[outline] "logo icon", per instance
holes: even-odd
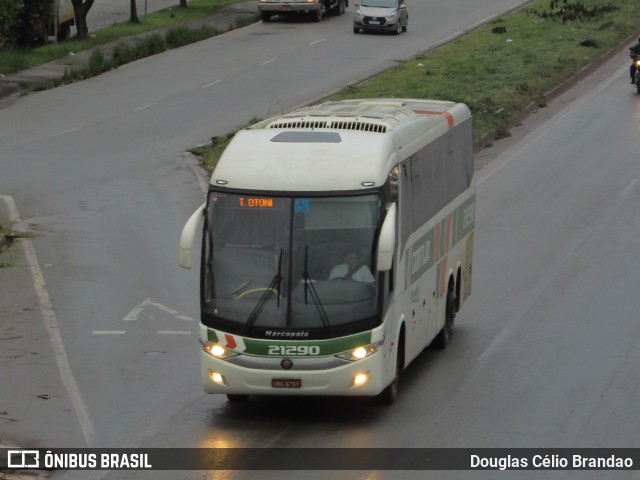
[[[21,449],[17,450],[8,450],[7,456],[8,464],[8,468],[39,468],[39,456],[40,452],[37,450],[26,450]]]
[[[282,360],[280,364],[282,368],[286,370],[290,370],[293,366],[293,363],[291,359],[287,358],[286,358]]]

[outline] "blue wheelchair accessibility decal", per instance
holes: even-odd
[[[295,213],[300,213],[305,214],[309,212],[310,204],[310,199],[300,198],[295,200],[295,204],[294,209]]]

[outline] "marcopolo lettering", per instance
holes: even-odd
[[[309,331],[277,331],[267,330],[264,335],[271,338],[304,338],[309,336]]]

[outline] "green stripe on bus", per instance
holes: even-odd
[[[456,225],[456,235],[457,239],[461,239],[474,229],[475,223],[475,206],[476,196],[474,195],[459,206]]]
[[[213,343],[215,343],[217,344],[219,340],[215,330],[210,328],[207,328],[207,340]]]
[[[448,251],[472,231],[475,225],[475,202],[476,198],[474,194],[453,211],[451,230],[451,237],[449,245],[445,245],[446,225],[446,216],[428,232],[417,240],[405,250],[406,260],[406,284],[405,288],[412,284],[436,263],[442,259]],[[439,251],[435,251],[439,245]]]
[[[367,331],[359,334],[327,340],[299,340],[263,339],[243,338],[246,348],[244,354],[268,356],[270,347],[282,346],[311,347],[319,347],[319,352],[316,356],[321,356],[334,355],[361,346],[371,343],[371,331]]]

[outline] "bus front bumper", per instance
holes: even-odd
[[[201,350],[201,381],[205,393],[304,396],[376,396],[391,382],[383,351],[378,351],[363,359],[345,364],[339,367],[323,370],[289,370],[269,368],[261,369],[243,367],[216,358]]]

